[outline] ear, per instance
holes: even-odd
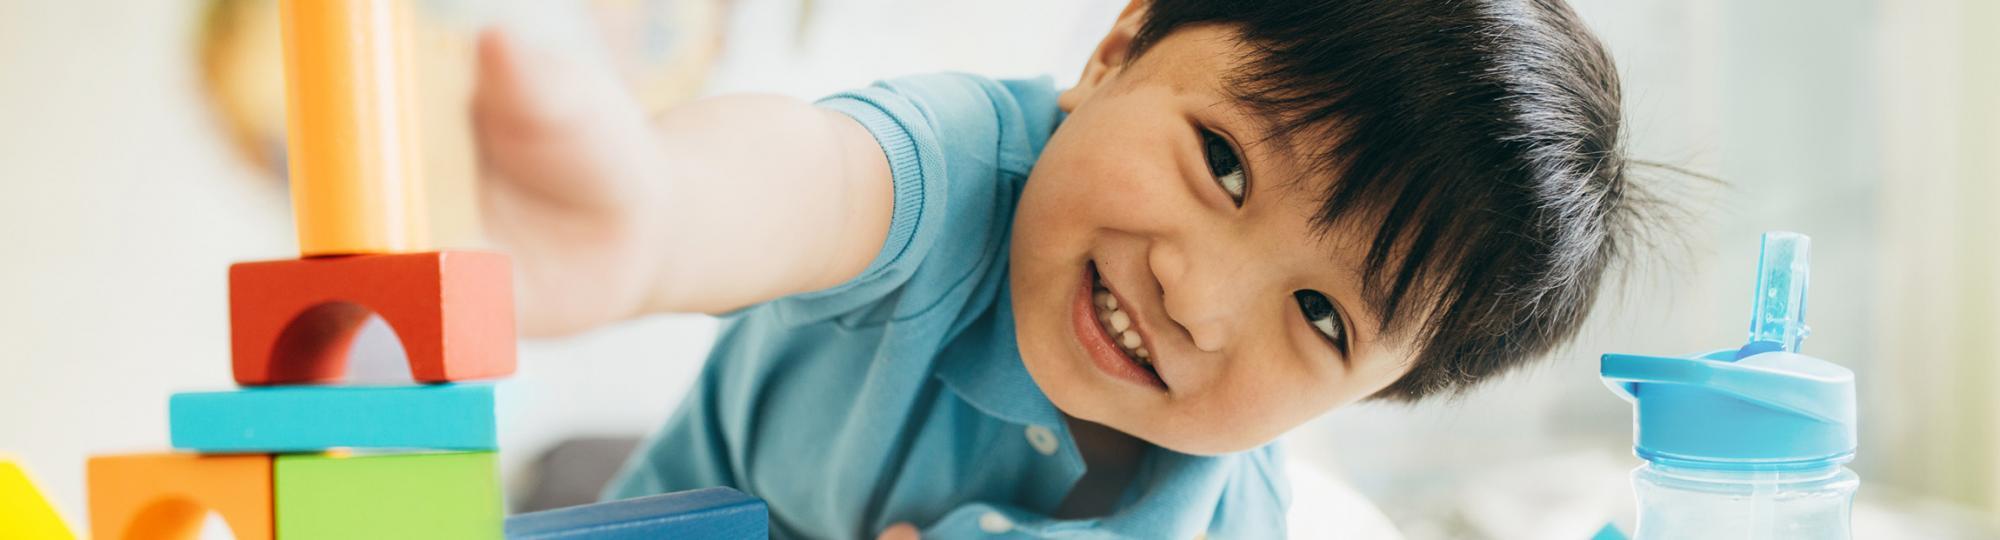
[[[1143,22],[1147,3],[1151,0],[1131,0],[1121,12],[1110,31],[1100,42],[1087,62],[1079,82],[1075,86],[1061,92],[1058,97],[1058,108],[1065,112],[1073,112],[1077,106],[1113,81],[1127,64],[1133,41]]]

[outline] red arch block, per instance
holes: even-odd
[[[371,312],[382,316],[400,339],[414,379],[421,382],[445,382],[506,376],[515,370],[515,337],[509,261],[504,254],[447,250],[442,252],[340,256],[232,264],[229,277],[234,380],[243,385],[291,384],[336,381],[345,376],[346,355],[356,333]]]

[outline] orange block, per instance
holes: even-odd
[[[283,0],[280,9],[285,72],[289,179],[300,250],[303,256],[415,251],[427,241],[422,212],[415,110],[414,76],[408,56],[410,28],[406,0]]]
[[[370,312],[381,315],[400,339],[415,381],[444,382],[506,376],[515,370],[515,341],[511,273],[507,256],[488,252],[445,251],[424,253],[346,256],[240,263],[230,268],[230,300],[234,379],[241,385],[262,385],[331,382],[345,377],[346,355],[354,337]]]
[[[269,540],[275,537],[273,463],[269,455],[213,456],[163,453],[92,457],[87,463],[87,487],[92,536],[110,540],[143,539],[195,539],[208,512],[220,514],[238,540]]]

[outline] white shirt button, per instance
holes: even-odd
[[[992,534],[1002,534],[1011,531],[1014,525],[1009,518],[998,512],[987,512],[981,516],[978,522],[982,531]]]
[[[1060,442],[1055,435],[1049,428],[1038,425],[1032,425],[1027,428],[1025,434],[1028,441],[1035,450],[1045,456],[1053,455],[1059,448]]]

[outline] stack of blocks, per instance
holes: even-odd
[[[191,452],[93,457],[88,466],[92,528],[100,538],[180,538],[199,525],[205,509],[217,511],[240,539],[391,538],[499,538],[503,517],[494,452],[497,445],[493,385],[465,381],[507,375],[515,368],[507,260],[497,255],[465,251],[310,258],[237,264],[230,271],[233,366],[239,390],[175,394],[168,405],[172,447]],[[346,346],[371,310],[399,331],[416,381],[432,384],[383,387],[317,386],[342,377]]]
[[[243,540],[345,538],[500,538],[504,519],[497,472],[494,387],[480,381],[510,375],[516,366],[509,262],[500,254],[458,251],[423,251],[409,85],[404,39],[407,3],[393,0],[283,0],[282,9],[290,171],[301,258],[234,264],[229,273],[233,373],[240,390],[174,394],[169,403],[171,445],[180,452],[93,457],[86,466],[93,536],[107,539],[192,537],[212,510]],[[416,385],[385,387],[341,386],[349,344],[371,314],[380,316],[400,337]]]
[[[504,517],[495,458],[497,443],[493,385],[482,381],[510,375],[516,367],[509,261],[497,253],[424,250],[418,184],[406,50],[408,2],[397,0],[280,0],[287,100],[289,177],[301,253],[300,258],[235,264],[229,271],[232,368],[240,390],[174,394],[169,401],[171,444],[178,452],[92,457],[86,468],[93,535],[107,540],[193,538],[214,511],[240,540],[389,539],[526,539],[765,538],[769,530],[765,503],[729,488],[714,488]],[[401,340],[416,385],[385,387],[340,386],[351,342],[371,313],[385,320]],[[0,474],[0,538],[67,538],[67,532],[21,474]]]

